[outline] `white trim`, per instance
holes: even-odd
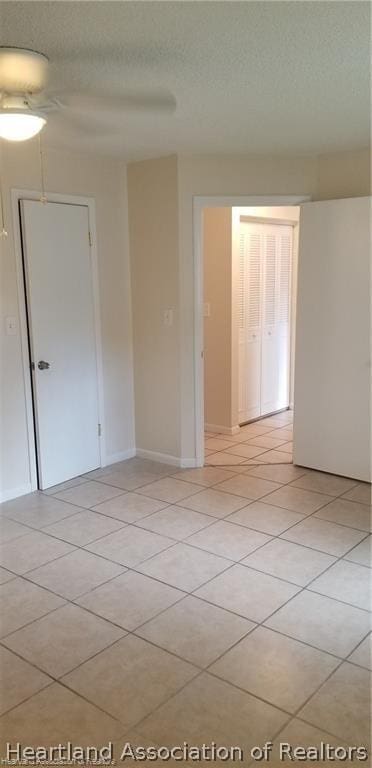
[[[240,426],[238,425],[231,427],[222,426],[222,425],[205,424],[204,427],[205,431],[220,433],[228,435],[237,435],[240,431]]]
[[[16,275],[18,302],[19,323],[23,374],[23,383],[26,413],[27,435],[30,480],[29,491],[25,491],[25,493],[37,490],[36,446],[35,448],[34,424],[32,396],[28,346],[27,319],[24,286],[20,218],[19,208],[18,204],[22,193],[18,190],[12,190],[11,193],[12,215],[13,215],[14,245],[16,268]],[[13,490],[18,495],[23,495],[22,491],[18,488]]]
[[[194,287],[194,400],[195,422],[195,446],[196,466],[204,466],[204,373],[203,350],[204,346],[203,329],[203,254],[202,247],[203,223],[202,212],[205,207],[242,207],[261,206],[272,207],[298,205],[310,201],[311,197],[307,195],[276,195],[254,196],[197,196],[193,196],[193,213]]]
[[[17,498],[18,497],[28,494],[35,490],[35,488],[33,488],[31,482],[20,487],[7,490],[0,492],[0,503]]]
[[[131,448],[124,451],[111,454],[105,454],[105,463],[101,466],[106,466],[127,460],[136,456],[136,448]]]
[[[194,468],[197,466],[195,458],[182,458],[145,449],[137,448],[136,452],[136,456],[148,460],[165,464],[172,466],[183,468]]]
[[[148,459],[152,461],[167,464],[172,466],[181,467],[181,459],[178,457],[162,453],[155,451],[145,449],[137,448],[136,451],[136,456],[144,459]]]
[[[99,284],[98,254],[97,245],[96,214],[95,200],[91,198],[86,198],[86,202],[88,209],[88,215],[90,238],[90,250],[91,256],[92,278],[94,313],[96,351],[97,382],[98,398],[98,408],[99,422],[101,426],[100,440],[99,442],[101,466],[107,463],[106,450],[106,425],[104,409],[103,359],[102,346],[101,319],[100,307]]]
[[[180,461],[180,467],[186,469],[195,468],[199,467],[196,460],[193,456],[193,458],[181,458]]]
[[[19,201],[24,200],[40,200],[40,192],[36,190],[13,188],[11,192],[13,221],[19,315],[24,387],[26,411],[30,476],[30,487],[23,493],[28,493],[37,489],[37,478],[36,451],[34,433],[34,422],[28,347],[27,320],[25,294],[24,290],[21,230],[19,211]],[[99,293],[98,259],[97,244],[95,202],[94,198],[90,197],[53,193],[48,192],[47,197],[48,202],[61,203],[84,206],[88,208],[89,227],[92,241],[90,246],[92,274],[96,348],[98,401],[99,422],[102,426],[102,433],[100,439],[100,463],[102,467],[109,463],[106,456],[103,373],[101,325]]]
[[[280,226],[291,226],[293,227],[299,223],[297,219],[276,218],[272,218],[264,216],[260,216],[240,215],[240,221],[247,223],[272,224]]]

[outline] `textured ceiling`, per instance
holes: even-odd
[[[173,115],[153,117],[147,114],[117,116],[115,128],[87,137],[83,130],[69,131],[56,116],[51,116],[44,137],[50,144],[111,154],[130,159],[152,157],[170,153],[307,153],[342,150],[367,146],[369,139],[369,21],[370,3],[339,0],[244,2],[184,2],[101,1],[17,2],[0,2],[0,44],[28,47],[45,52],[51,60],[51,82],[56,87],[90,88],[98,86],[108,92],[112,90],[159,87],[171,90],[177,99],[177,112]],[[98,114],[100,121],[104,126],[104,115]]]

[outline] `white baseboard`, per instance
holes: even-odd
[[[106,466],[130,459],[136,456],[172,466],[183,468],[193,468],[197,466],[197,460],[194,458],[182,458],[149,450],[131,448],[124,451],[113,454],[106,455],[102,466]],[[31,482],[19,487],[2,491],[0,489],[0,503],[14,499],[32,492],[38,489],[33,488]]]
[[[37,488],[32,487],[31,482],[16,488],[3,491],[0,490],[0,503],[22,496],[37,490]],[[106,466],[120,462],[131,458],[136,455],[136,448],[132,448],[121,452],[107,455],[103,457],[102,466]]]
[[[191,458],[184,458],[145,449],[137,448],[136,455],[141,458],[147,459],[152,461],[162,463],[181,468],[193,468],[197,466],[197,460],[195,457]]]
[[[180,460],[180,464],[181,468],[195,468],[203,465],[199,459],[199,461],[194,457],[192,458],[181,458]]]
[[[172,466],[181,467],[181,459],[175,456],[145,449],[137,448],[136,452],[136,456],[156,462],[167,464]]]
[[[102,462],[102,466],[107,466],[113,464],[132,458],[136,455],[136,448],[131,448],[124,451],[112,454],[108,454],[104,457]]]
[[[35,490],[30,482],[25,485],[15,488],[3,491],[0,491],[0,503],[17,498],[18,497],[25,495],[34,491]]]
[[[220,425],[209,424],[205,424],[205,431],[215,432],[218,433],[234,435],[239,433],[240,429],[239,425],[231,427],[228,427]]]

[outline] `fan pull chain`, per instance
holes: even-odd
[[[47,203],[47,198],[45,190],[45,177],[44,158],[41,139],[41,135],[39,132],[39,153],[40,167],[40,171],[41,191],[40,202],[44,204]]]
[[[0,171],[0,238],[6,238],[8,235],[5,225],[4,205],[3,194],[3,178]],[[2,158],[2,147],[0,142],[0,161]]]

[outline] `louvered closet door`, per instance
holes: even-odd
[[[260,416],[288,407],[289,403],[290,327],[291,270],[292,256],[292,240],[293,232],[292,227],[280,225],[266,225],[260,225],[262,241],[262,340],[261,363],[261,403]]]
[[[243,423],[260,416],[261,382],[261,286],[262,282],[261,233],[249,224],[242,223],[240,231],[240,243],[239,264],[240,268],[239,295],[239,423]]]

